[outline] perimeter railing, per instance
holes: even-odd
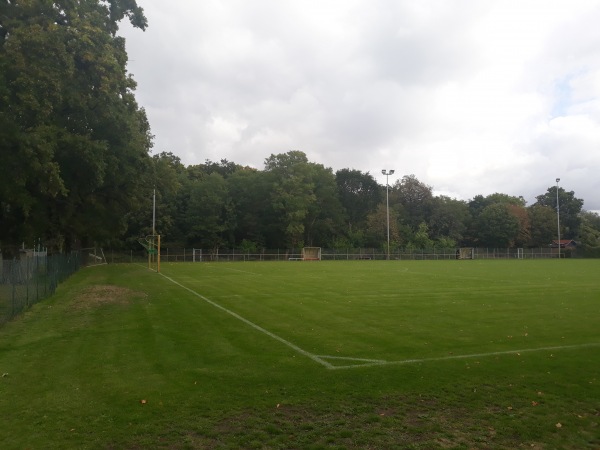
[[[52,295],[59,283],[78,270],[81,265],[81,256],[78,252],[67,255],[59,254],[49,255],[45,252],[32,252],[34,254],[18,258],[7,260],[0,259],[0,326],[23,312],[36,303]]]
[[[263,249],[255,251],[236,249],[202,249],[162,247],[161,252],[161,263],[188,262],[276,261],[295,261],[302,260],[302,249]],[[558,249],[542,247],[540,248],[473,248],[470,253],[473,257],[463,257],[470,252],[461,252],[456,248],[406,249],[391,249],[389,256],[389,260],[443,260],[466,259],[527,259],[558,258]],[[360,248],[332,249],[322,248],[321,253],[321,260],[384,260],[388,259],[387,251],[377,248]],[[147,255],[142,251],[131,251],[127,252],[107,251],[106,256],[108,263],[134,262],[143,264],[147,262]],[[561,249],[560,258],[579,256],[574,249]]]

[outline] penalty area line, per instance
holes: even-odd
[[[161,273],[159,274],[174,284],[184,289],[193,294],[207,303],[234,317],[251,327],[289,347],[300,354],[307,357],[316,362],[329,369],[335,368],[336,367],[319,357],[303,349],[275,334],[267,330],[245,318],[234,312],[213,301],[167,276]]]
[[[553,346],[512,350],[493,352],[459,355],[451,355],[440,357],[401,360],[397,361],[387,361],[373,360],[373,362],[365,362],[361,364],[357,364],[338,366],[333,365],[329,368],[334,370],[359,368],[379,366],[390,365],[402,365],[415,364],[453,360],[464,359],[482,358],[505,355],[519,355],[522,353],[529,353],[545,351],[560,350],[578,349],[594,347],[600,347],[600,343],[587,343],[580,344],[557,346]],[[338,358],[341,359],[353,360],[353,358]],[[324,356],[322,357],[331,359],[334,357],[328,357]],[[361,361],[357,359],[355,361]]]

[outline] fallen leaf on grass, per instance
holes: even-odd
[[[147,404],[147,400],[143,399],[139,401],[141,402],[139,403],[143,404]]]
[[[555,426],[557,427],[555,428],[561,428],[562,426],[562,424],[561,423],[557,423]]]
[[[535,401],[533,401],[531,402],[532,406],[538,406],[539,403]]]

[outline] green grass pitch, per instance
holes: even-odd
[[[163,264],[159,275],[140,265],[113,265],[84,269],[60,286],[56,295],[0,329],[0,431],[4,448],[516,448],[600,448],[600,260],[514,260],[510,261],[444,261],[264,262]]]

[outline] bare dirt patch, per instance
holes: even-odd
[[[121,305],[125,306],[131,304],[133,300],[147,297],[145,293],[134,291],[130,289],[112,285],[94,285],[86,288],[78,295],[73,303],[73,309],[77,310],[94,309],[106,305]]]

